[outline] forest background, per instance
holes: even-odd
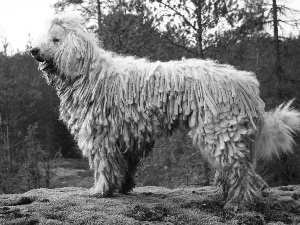
[[[124,55],[133,55],[146,58],[151,61],[158,60],[162,61],[177,60],[185,58],[213,59],[219,62],[234,65],[237,69],[255,72],[260,84],[261,96],[266,104],[266,110],[270,110],[285,101],[295,98],[294,107],[300,110],[300,44],[298,11],[287,7],[274,0],[105,0],[59,0],[54,6],[57,12],[77,10],[86,18],[88,29],[98,35],[104,49]],[[9,40],[2,39],[3,50],[0,55],[0,193],[17,193],[40,187],[50,187],[55,175],[55,170],[65,158],[81,159],[82,155],[69,132],[59,118],[58,106],[59,102],[54,89],[47,85],[35,61],[28,52],[31,46],[30,37],[26,46],[27,51],[7,54]],[[180,127],[171,136],[158,140],[151,155],[143,160],[137,180],[139,185],[163,186],[172,188],[184,185],[189,186],[210,185],[214,172],[201,156],[199,151],[193,147],[185,129]],[[271,162],[260,161],[257,170],[271,186],[293,184],[300,184],[300,134],[296,137],[295,154],[274,158]]]

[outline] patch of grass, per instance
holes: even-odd
[[[236,215],[233,220],[237,221],[237,224],[240,225],[264,225],[265,223],[265,221],[262,215],[250,212],[244,212],[246,213],[241,213]]]
[[[131,217],[137,220],[142,221],[162,221],[162,219],[168,215],[168,209],[164,207],[160,206],[150,207],[140,205],[136,205],[134,208],[126,213],[126,216]]]

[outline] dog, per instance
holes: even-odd
[[[82,17],[58,16],[52,20],[47,34],[30,49],[32,55],[39,63],[39,68],[49,84],[54,86],[60,99],[60,117],[70,130],[83,153],[89,160],[90,167],[94,172],[94,185],[90,193],[104,197],[110,197],[114,192],[129,193],[135,185],[134,176],[141,159],[149,154],[157,137],[175,128],[180,121],[185,121],[194,144],[216,170],[215,184],[222,186],[226,197],[227,205],[243,204],[261,197],[261,190],[268,184],[255,172],[254,163],[259,158],[271,159],[275,155],[293,151],[293,133],[300,130],[300,112],[290,107],[292,101],[282,105],[270,112],[264,112],[265,104],[259,96],[259,82],[252,72],[240,71],[229,65],[219,64],[211,60],[189,59],[166,62],[153,62],[128,56],[121,56],[103,49],[95,35],[87,32]]]

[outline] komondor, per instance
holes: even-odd
[[[267,185],[255,171],[254,164],[257,158],[269,159],[282,153],[292,152],[293,139],[292,134],[300,129],[300,112],[290,108],[291,101],[270,112],[264,112],[264,104],[259,96],[259,84],[254,74],[250,72],[240,71],[228,65],[222,65],[210,60],[188,59],[180,61],[160,62],[152,62],[132,57],[125,57],[103,50],[100,46],[95,35],[88,33],[81,18],[64,16],[53,19],[48,32],[31,50],[48,83],[54,86],[60,99],[60,116],[75,137],[79,147],[89,160],[90,167],[94,172],[95,183],[91,193],[105,197],[111,196],[114,191],[128,193],[134,186],[134,176],[141,158],[151,151],[156,137],[173,128],[180,121],[185,121],[190,130],[189,134],[194,144],[217,171],[215,182],[222,187],[223,193],[227,198],[227,205],[235,205],[248,202],[261,197],[261,190]]]

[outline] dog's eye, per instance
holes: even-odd
[[[59,39],[55,37],[51,40],[55,43],[59,42]]]

